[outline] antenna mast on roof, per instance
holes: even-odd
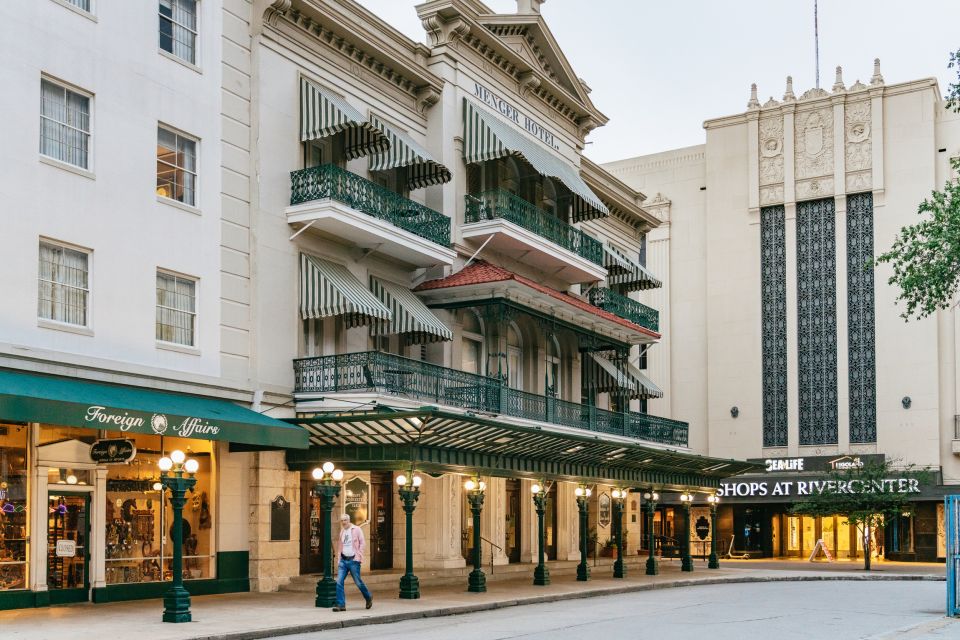
[[[819,59],[819,45],[818,22],[818,0],[814,0],[814,24],[815,46],[815,85],[819,90],[820,86]]]

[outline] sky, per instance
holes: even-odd
[[[540,11],[578,76],[587,81],[595,105],[611,122],[589,134],[585,155],[599,163],[704,143],[703,120],[745,111],[751,83],[757,82],[761,104],[771,96],[781,100],[787,75],[793,75],[796,96],[815,85],[813,0],[547,0]],[[947,69],[948,53],[960,49],[960,0],[819,0],[820,86],[828,90],[833,86],[836,66],[841,64],[846,87],[859,79],[868,85],[874,58],[881,58],[881,71],[887,84],[929,77],[939,78],[941,94],[956,71]],[[426,41],[425,33],[414,8],[419,0],[358,0],[411,39]],[[515,0],[485,0],[496,13],[515,13]]]

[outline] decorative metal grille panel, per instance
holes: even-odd
[[[763,417],[763,447],[787,446],[787,350],[786,327],[786,275],[784,206],[762,207],[761,212],[761,289]]]
[[[797,257],[799,440],[801,445],[836,444],[838,436],[836,290],[835,204],[833,198],[799,203],[797,209]]]
[[[847,196],[847,286],[849,407],[850,441],[854,443],[876,443],[876,385],[874,273],[870,261],[873,256],[873,199],[871,192]]]

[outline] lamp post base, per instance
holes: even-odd
[[[472,592],[477,593],[486,592],[486,578],[484,572],[478,569],[474,569],[468,576],[468,592]]]
[[[412,574],[406,574],[401,577],[400,582],[399,598],[404,599],[418,599],[421,597],[419,581],[418,577]]]
[[[646,575],[659,575],[659,563],[655,557],[648,557],[646,564]]]
[[[537,586],[544,586],[550,584],[550,576],[549,569],[543,565],[539,565],[535,567],[533,584]]]
[[[618,559],[614,564],[613,571],[613,578],[625,578],[626,574],[626,569],[625,564],[622,559]]]
[[[688,572],[693,572],[694,568],[692,556],[683,556],[681,563],[681,571]]]
[[[164,610],[162,618],[163,622],[174,623],[192,622],[192,616],[190,610],[190,595],[185,588],[181,587],[171,587],[164,595]]]
[[[336,583],[334,579],[330,577],[325,577],[318,580],[316,590],[316,599],[315,603],[316,607],[333,607],[336,603]]]
[[[577,565],[576,580],[579,581],[589,581],[590,577],[590,570],[589,566],[585,563],[581,563]]]
[[[718,558],[716,554],[711,554],[708,561],[708,569],[719,569],[720,567]]]

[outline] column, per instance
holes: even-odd
[[[463,478],[456,474],[447,474],[439,478],[425,477],[421,488],[422,496],[418,511],[422,510],[427,532],[423,541],[424,555],[423,568],[450,568],[467,566],[461,552],[461,534],[463,529],[461,519],[463,508],[462,484]]]
[[[48,591],[47,580],[47,509],[48,477],[49,467],[36,465],[33,468],[33,476],[28,497],[28,503],[30,527],[29,562],[29,574],[31,590],[43,592]],[[38,428],[34,426],[34,433]],[[36,451],[35,446],[32,451]]]
[[[493,565],[503,565],[509,563],[509,558],[505,552],[506,534],[505,522],[506,514],[506,480],[502,478],[483,478],[487,484],[486,493],[482,515],[482,527],[483,537],[493,543],[483,542],[484,562],[488,567],[492,557]]]
[[[795,146],[795,104],[784,105],[784,171],[786,294],[787,328],[786,335],[787,349],[788,456],[797,456],[799,452],[799,407],[797,342],[798,336],[797,301],[797,252],[795,174],[794,158]]]
[[[90,547],[90,564],[89,568],[91,586],[95,589],[100,589],[106,587],[105,576],[105,554],[106,512],[104,508],[106,489],[107,468],[100,467],[94,470],[95,478],[95,489],[91,496],[91,534],[88,543]]]

